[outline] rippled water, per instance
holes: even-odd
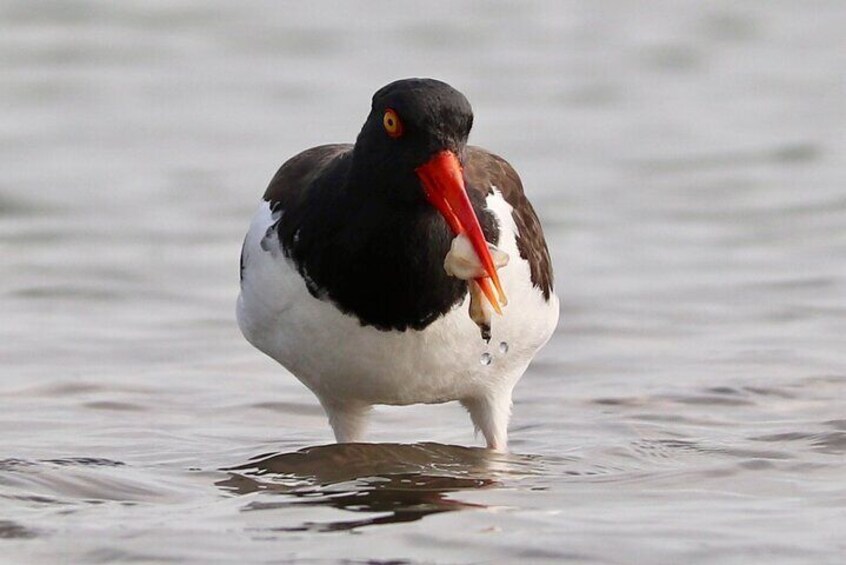
[[[30,2],[0,2],[0,315],[0,562],[193,561],[421,562],[562,561],[605,563],[841,563],[846,549],[846,60],[846,11],[842,2],[430,2],[415,7],[396,3]],[[330,431],[312,395],[241,339],[233,319],[241,238],[262,190],[282,160],[308,145],[353,139],[378,85],[408,75],[439,76],[466,92],[477,112],[473,141],[507,156],[518,167],[547,227],[557,271],[562,317],[558,332],[517,388],[509,456],[470,447],[480,444],[459,406],[378,409],[370,437],[381,445],[330,446]]]

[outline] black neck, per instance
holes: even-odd
[[[382,330],[422,329],[459,303],[467,293],[467,282],[446,275],[442,264],[453,237],[445,222],[435,209],[426,203],[418,186],[391,186],[389,179],[374,178],[365,167],[353,170],[351,157],[319,178],[309,191],[306,200],[285,209],[277,228],[286,255],[292,259],[303,276],[311,293],[318,298],[331,300],[345,313],[356,316],[363,325],[370,325]]]

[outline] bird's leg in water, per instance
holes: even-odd
[[[349,401],[337,401],[326,398],[319,399],[327,415],[336,439],[338,443],[362,442],[372,406],[366,404]]]
[[[488,448],[503,452],[507,450],[507,428],[511,413],[511,387],[498,390],[491,390],[484,396],[465,399],[460,402],[469,412],[473,423],[477,430],[482,432]]]
[[[491,308],[475,279],[488,276],[477,254],[466,235],[461,234],[453,239],[450,249],[444,260],[444,268],[448,275],[464,280],[469,281],[470,300],[469,315],[480,329],[482,339],[489,343],[491,336]],[[509,258],[508,254],[500,250],[491,244],[487,244],[496,268],[499,269],[508,264]]]

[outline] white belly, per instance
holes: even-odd
[[[268,229],[274,222],[268,203],[262,202],[254,217],[244,245],[245,268],[237,308],[239,326],[247,339],[256,347],[283,365],[321,398],[360,401],[369,404],[397,404],[434,403],[482,396],[489,390],[514,386],[537,351],[551,336],[558,321],[559,303],[554,293],[546,302],[539,289],[531,284],[528,263],[520,257],[516,244],[511,208],[495,191],[488,199],[488,207],[496,215],[500,229],[499,248],[510,255],[511,261],[498,272],[510,301],[502,316],[493,315],[491,340],[488,345],[481,338],[479,329],[468,315],[468,298],[423,330],[383,331],[360,324],[356,317],[342,313],[330,302],[316,299],[311,295],[297,269],[283,256],[274,232],[268,236]],[[489,365],[482,360],[490,355]]]

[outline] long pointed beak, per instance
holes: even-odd
[[[481,278],[476,281],[496,312],[502,314],[501,306],[506,305],[507,301],[485,238],[466,191],[460,163],[454,152],[445,150],[435,154],[425,163],[415,170],[423,185],[425,194],[430,203],[437,208],[448,224],[455,235],[465,234],[471,243],[489,278]],[[497,300],[490,286],[492,280],[500,299]]]

